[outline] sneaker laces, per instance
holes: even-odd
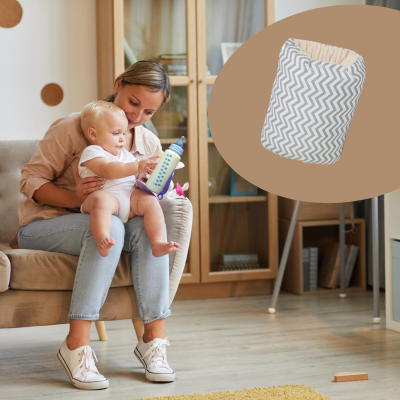
[[[149,349],[145,352],[144,357],[145,359],[150,354],[150,365],[156,367],[169,369],[170,368],[167,362],[166,353],[166,346],[170,346],[170,342],[166,339],[161,339],[154,341]]]
[[[98,362],[98,360],[94,351],[90,346],[84,346],[82,350],[82,357],[77,367],[77,371],[79,371],[81,375],[83,380],[84,380],[90,375],[94,373],[95,374],[100,375],[100,374],[95,365],[95,361]],[[80,371],[81,368],[84,368],[84,370]]]

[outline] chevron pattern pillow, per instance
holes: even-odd
[[[262,131],[261,140],[263,147],[281,156],[309,163],[326,164],[333,164],[340,159],[349,127],[363,87],[366,71],[364,60],[360,55],[350,50],[308,41],[293,39],[287,39],[280,52],[277,75],[273,87],[269,106]]]

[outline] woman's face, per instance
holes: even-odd
[[[154,92],[148,90],[146,86],[136,85],[131,85],[127,84],[123,86],[121,85],[121,81],[117,81],[116,86],[116,96],[114,102],[114,104],[122,109],[125,113],[128,120],[128,129],[130,129],[141,125],[150,119],[152,116],[162,104],[164,100],[164,95],[162,91]]]

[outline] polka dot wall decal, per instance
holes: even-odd
[[[63,90],[59,85],[54,83],[51,83],[44,86],[41,92],[41,97],[44,103],[50,106],[55,106],[59,104],[60,104],[63,99]]]
[[[0,27],[6,28],[10,28],[15,26],[21,21],[23,12],[21,4],[16,0],[0,0]]]

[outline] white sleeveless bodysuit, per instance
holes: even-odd
[[[135,188],[134,186],[136,179],[134,175],[128,177],[117,179],[107,179],[103,178],[105,182],[104,186],[102,190],[114,195],[119,203],[119,213],[118,217],[122,220],[123,223],[127,222],[130,210],[130,197],[132,192]],[[81,178],[100,176],[81,164],[95,158],[106,158],[111,161],[126,163],[138,161],[133,155],[125,149],[122,149],[119,156],[115,156],[105,150],[101,146],[91,145],[84,149],[80,158],[78,171]]]

